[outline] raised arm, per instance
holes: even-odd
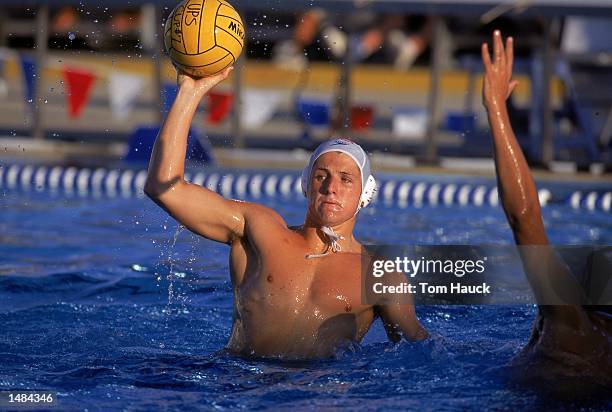
[[[507,37],[505,49],[501,34],[497,29],[493,36],[493,59],[491,60],[487,43],[482,43],[482,57],[485,70],[483,84],[483,103],[486,109],[489,123],[493,137],[494,156],[500,200],[508,221],[512,229],[516,243],[520,245],[540,245],[549,244],[544,228],[537,191],[526,161],[512,129],[507,108],[506,101],[518,83],[512,79],[513,53],[513,38]]]
[[[189,183],[184,180],[184,168],[189,128],[198,105],[203,96],[218,83],[227,78],[231,71],[231,66],[218,75],[197,79],[182,73],[178,74],[178,94],[155,142],[149,165],[147,181],[144,190],[147,195],[178,221],[192,231],[212,240],[229,243],[237,237],[242,237],[245,225],[244,210],[244,203],[226,199],[219,195],[201,186]]]
[[[500,199],[509,224],[513,232],[516,244],[520,246],[541,246],[539,247],[523,247],[519,249],[525,271],[536,297],[538,303],[559,304],[580,302],[582,298],[582,290],[566,265],[549,244],[543,223],[537,191],[526,161],[512,129],[506,105],[506,101],[518,83],[512,79],[513,51],[513,39],[509,36],[504,47],[500,31],[495,31],[493,37],[493,58],[491,59],[487,43],[483,43],[481,51],[485,71],[483,82],[483,103],[486,109],[493,138],[494,158]],[[561,307],[545,306],[547,312],[561,312]],[[565,307],[564,312],[578,310]]]

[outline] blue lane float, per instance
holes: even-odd
[[[56,166],[14,165],[0,165],[0,189],[8,191],[35,192],[46,192],[70,196],[117,197],[144,197],[143,189],[147,174],[146,169],[131,169],[83,168]],[[378,189],[375,194],[374,201],[385,205],[401,207],[416,206],[482,206],[496,207],[500,205],[496,186],[481,184],[424,182],[401,179],[380,178]],[[299,173],[220,172],[185,172],[185,179],[219,193],[224,196],[243,199],[276,198],[302,198]],[[612,209],[612,191],[575,191],[561,198],[555,198],[549,189],[543,187],[537,192],[542,206],[550,204],[566,204],[574,209],[597,210],[608,212]]]

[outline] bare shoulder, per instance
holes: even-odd
[[[273,209],[263,205],[256,203],[237,200],[234,200],[239,206],[243,210],[243,214],[247,220],[251,221],[250,224],[256,223],[261,220],[262,220],[269,224],[271,223],[281,225],[287,227],[285,220],[280,216],[280,214]]]
[[[242,211],[245,221],[245,232],[252,237],[262,233],[264,233],[269,236],[272,235],[277,235],[279,231],[290,231],[284,219],[273,209],[257,203],[241,201],[235,200]]]

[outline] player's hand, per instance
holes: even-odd
[[[502,36],[500,30],[495,30],[493,37],[493,61],[491,58],[487,42],[482,44],[481,48],[482,58],[484,66],[483,91],[483,104],[488,109],[498,108],[503,105],[515,88],[518,83],[516,80],[512,80],[513,52],[513,41],[512,37],[507,37],[505,48],[502,40]]]
[[[230,66],[219,73],[211,76],[202,77],[200,78],[194,77],[178,69],[177,82],[180,89],[187,89],[196,93],[197,95],[202,96],[219,83],[227,78],[233,70],[233,66]]]

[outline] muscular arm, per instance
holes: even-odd
[[[483,90],[483,100],[493,138],[494,156],[499,194],[502,206],[514,235],[515,240],[518,245],[544,245],[549,243],[543,225],[537,191],[524,156],[512,129],[507,109],[506,102],[516,85],[516,81],[512,81],[513,47],[512,37],[507,39],[505,51],[500,32],[496,31],[494,35],[494,49],[493,62],[491,61],[487,44],[482,45],[482,55],[485,71]]]
[[[500,200],[517,245],[522,246],[540,246],[538,247],[523,247],[519,249],[525,270],[538,302],[555,300],[559,303],[568,302],[577,302],[580,298],[580,288],[566,265],[551,247],[547,246],[549,242],[544,228],[537,191],[524,156],[512,129],[506,105],[506,101],[518,83],[512,80],[513,48],[513,38],[507,38],[505,49],[500,31],[495,31],[493,38],[493,60],[491,60],[487,43],[482,44],[482,57],[485,70],[483,82],[483,102],[486,109],[493,139],[494,157]],[[561,311],[561,306],[539,307],[551,313]]]
[[[184,168],[189,128],[198,105],[203,96],[213,87],[229,75],[231,67],[218,75],[199,79],[195,79],[180,73],[178,77],[179,88],[177,96],[155,142],[149,166],[147,180],[144,190],[147,195],[178,221],[189,229],[209,239],[229,244],[235,237],[242,237],[245,225],[245,203],[229,200],[201,186],[189,183],[184,180]]]

